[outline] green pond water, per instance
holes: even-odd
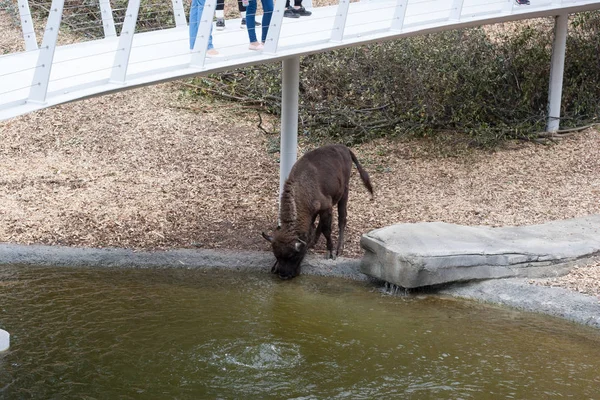
[[[269,274],[177,269],[133,269],[37,268],[18,266],[0,267],[0,327],[11,333],[11,349],[0,354],[0,399],[302,399],[548,399],[553,398],[600,399],[600,334],[594,330],[552,318],[433,296],[403,297],[391,296],[368,284],[306,276],[283,282]]]

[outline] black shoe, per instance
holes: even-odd
[[[285,9],[284,13],[284,17],[293,18],[300,18],[300,15],[294,11],[292,7],[289,7]]]
[[[517,4],[522,5],[530,5],[530,1],[528,0],[516,0]]]
[[[302,6],[301,7],[297,9],[298,8],[290,7],[290,8],[293,12],[299,16],[308,16],[312,15],[312,12],[308,11]],[[525,0],[527,1],[529,0]]]

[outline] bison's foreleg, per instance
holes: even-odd
[[[314,247],[317,243],[321,235],[322,231],[322,225],[321,218],[319,218],[319,222],[317,226],[316,230],[313,231],[312,236],[310,240],[308,248],[309,247],[310,248]]]
[[[327,249],[326,258],[335,258],[335,254],[333,254],[333,243],[331,237],[332,227],[331,229],[332,221],[332,209],[324,210],[320,215],[320,219],[319,226],[321,226],[322,232],[326,239],[326,245]]]
[[[271,269],[271,273],[276,274],[274,273],[278,273],[279,268],[278,267],[278,262],[277,259]]]
[[[338,203],[338,230],[339,228],[338,243],[336,253],[337,256],[341,256],[343,251],[344,245],[344,234],[346,226],[347,220],[347,214],[348,192],[348,187],[346,187],[344,194],[341,199]]]

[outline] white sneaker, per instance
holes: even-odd
[[[259,51],[263,50],[264,46],[261,42],[253,42],[255,43],[250,43],[249,48],[251,50],[255,51]]]

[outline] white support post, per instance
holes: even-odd
[[[182,0],[172,0],[173,11],[174,15],[175,23],[177,28],[187,27],[187,24],[183,2]]]
[[[505,0],[503,11],[508,14],[512,14],[513,9],[515,2],[515,0]]]
[[[212,23],[216,8],[216,0],[206,0],[199,23],[197,34],[191,56],[191,61],[190,65],[203,68],[204,66],[208,44],[212,28]]]
[[[461,17],[464,0],[453,0],[452,8],[451,9],[450,13],[449,20],[454,21],[460,21],[460,17]]]
[[[99,3],[104,32],[105,38],[116,37],[116,32],[114,20],[111,6],[109,0],[100,0]]]
[[[63,12],[64,0],[52,0],[51,6],[49,13],[41,47],[40,46],[38,57],[30,91],[27,102],[33,102],[44,103],[46,100],[57,39]]]
[[[391,26],[391,30],[396,31],[401,31],[404,23],[406,11],[408,4],[408,0],[397,0],[393,18]]]
[[[285,7],[286,0],[276,0],[275,3],[272,16],[267,35],[266,41],[264,45],[263,53],[270,54],[275,54],[277,50],[281,29],[283,22]]]
[[[129,60],[131,54],[132,46],[140,4],[140,0],[129,0],[128,5],[123,23],[113,64],[113,67],[110,78],[110,83],[119,83],[124,84],[126,79]]]
[[[29,5],[27,0],[18,0],[18,4],[21,26],[24,40],[25,44],[25,50],[29,51],[38,49],[37,40],[32,21],[32,18]]]
[[[344,33],[350,2],[350,0],[340,0],[336,13],[333,26],[330,40],[334,42],[341,42],[343,39]]]
[[[297,158],[298,109],[299,99],[299,83],[300,59],[298,55],[293,57],[287,58],[282,61],[282,95],[281,118],[280,162],[280,198],[283,191],[283,186]]]
[[[551,60],[549,91],[548,119],[546,128],[547,132],[554,132],[558,131],[560,124],[560,114],[565,57],[568,23],[568,14],[562,14],[555,17],[554,39]]]

